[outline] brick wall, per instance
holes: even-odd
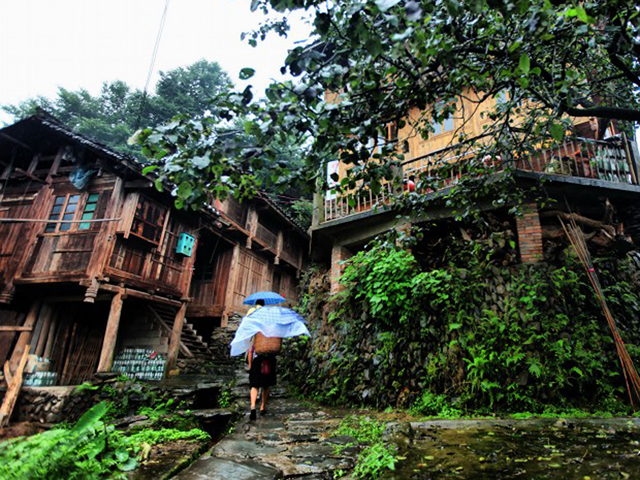
[[[522,216],[516,219],[520,256],[523,263],[537,262],[543,260],[543,254],[542,231],[537,206],[536,204],[529,204],[524,207]]]
[[[340,277],[344,269],[344,265],[341,265],[342,262],[348,259],[352,256],[351,252],[345,247],[334,245],[331,252],[331,294],[337,293],[344,287],[339,282]]]

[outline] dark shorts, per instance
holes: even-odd
[[[265,354],[263,355],[259,355],[253,359],[249,377],[250,387],[255,388],[271,387],[276,384],[277,372],[277,364],[275,355]]]

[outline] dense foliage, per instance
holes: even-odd
[[[76,388],[74,395],[85,397],[92,405],[74,425],[61,424],[45,432],[26,438],[17,438],[0,443],[0,479],[13,479],[67,478],[71,479],[124,478],[148,458],[154,445],[178,441],[196,442],[200,445],[208,443],[210,436],[200,428],[196,420],[186,412],[177,412],[180,404],[163,392],[158,392],[147,385],[136,383],[123,376],[119,379],[120,389],[108,384],[97,386],[86,383]],[[133,414],[148,420],[139,426],[121,430],[115,428],[120,419]],[[94,404],[97,399],[107,399]]]
[[[353,167],[340,187],[352,190],[361,180],[375,192],[383,181],[394,179],[395,164],[404,158],[396,144],[387,140],[387,125],[409,128],[412,136],[430,137],[436,125],[451,115],[465,116],[461,106],[475,111],[488,97],[499,95],[503,99],[490,113],[481,139],[458,130],[452,142],[461,142],[461,149],[475,149],[478,162],[487,154],[507,162],[539,147],[542,138],[563,139],[571,123],[569,117],[600,118],[600,130],[609,126],[609,120],[636,121],[640,119],[637,64],[640,54],[637,36],[639,17],[635,2],[596,0],[584,2],[535,0],[463,1],[391,0],[347,0],[333,3],[319,0],[251,0],[251,8],[283,13],[281,19],[268,22],[248,39],[254,44],[271,31],[284,35],[288,32],[287,13],[304,9],[314,25],[311,39],[291,50],[283,70],[296,77],[296,81],[270,85],[265,100],[255,100],[251,87],[228,96],[225,102],[220,103],[210,124],[182,122],[169,129],[143,132],[140,139],[160,167],[158,173],[178,185],[188,185],[188,202],[201,202],[209,191],[219,195],[218,185],[226,181],[252,194],[258,183],[242,178],[250,165],[253,171],[278,155],[277,145],[285,134],[314,140],[306,160],[306,178],[317,176],[320,184],[326,184],[324,164],[339,158]],[[243,122],[245,131],[253,137],[249,145],[215,133],[220,120]],[[248,79],[256,72],[246,67],[240,75]],[[331,102],[324,99],[327,92],[338,95]]]
[[[307,301],[315,331],[314,342],[293,342],[289,377],[304,392],[327,402],[412,407],[419,412],[432,415],[451,415],[465,412],[520,411],[541,412],[550,407],[559,409],[577,407],[594,410],[620,411],[625,409],[625,388],[612,339],[592,290],[575,259],[569,255],[561,265],[525,264],[504,267],[485,261],[486,256],[448,256],[462,261],[423,271],[411,252],[378,246],[354,256],[348,263],[343,279],[346,290],[331,301],[332,311],[326,323],[322,319],[323,307],[328,300],[326,292],[316,285]],[[605,292],[632,356],[640,361],[640,302],[637,279],[625,260],[599,260],[597,266],[605,287]]]

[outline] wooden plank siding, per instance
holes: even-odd
[[[192,317],[217,317],[223,314],[233,253],[233,249],[228,249],[215,256],[214,260],[211,264],[207,266],[212,271],[206,271],[201,273],[196,270],[196,275],[193,280],[191,294],[192,300],[187,311],[187,316]]]
[[[246,306],[241,305],[245,298],[252,293],[259,291],[264,290],[266,286],[266,268],[267,264],[266,260],[262,259],[247,249],[241,248],[239,253],[237,278],[234,286],[232,303],[229,307],[240,312],[246,310]]]
[[[13,273],[9,267],[17,251],[23,244],[19,241],[27,228],[27,224],[23,223],[0,223],[0,289],[10,281]],[[14,201],[10,198],[5,198],[0,204],[0,218],[26,218],[31,208],[32,200],[26,201],[18,200]]]

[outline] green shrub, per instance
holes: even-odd
[[[26,438],[18,438],[0,443],[0,478],[22,480],[49,478],[80,479],[111,478],[126,478],[125,473],[135,469],[138,463],[136,456],[145,444],[149,446],[175,440],[205,441],[210,439],[209,435],[198,428],[184,431],[173,428],[145,429],[128,436],[103,421],[110,409],[109,403],[103,402],[94,406],[83,415],[73,427],[60,427]]]
[[[411,408],[412,413],[416,414],[439,417],[440,418],[455,418],[459,417],[463,414],[462,410],[452,407],[451,402],[445,395],[434,394],[429,391],[424,391],[415,402]]]
[[[337,435],[346,435],[354,438],[355,443],[364,447],[358,456],[353,473],[356,478],[377,478],[387,470],[394,470],[398,460],[395,446],[389,444],[383,440],[383,436],[385,428],[385,423],[363,416],[348,416],[343,419],[334,433]],[[354,444],[349,444],[345,446],[339,446],[335,449],[339,450]]]
[[[112,426],[106,426],[102,421],[108,410],[108,403],[102,402],[87,411],[73,427],[68,429],[63,428],[53,429],[28,438],[16,438],[0,444],[0,479],[37,479],[46,478],[89,479],[109,476],[113,478],[124,477],[124,472],[133,470],[137,464],[129,446],[120,433],[114,430]]]

